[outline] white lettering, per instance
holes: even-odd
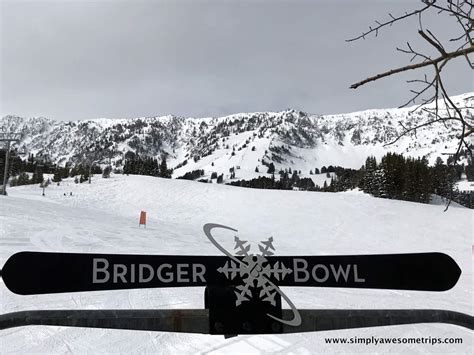
[[[308,271],[307,270],[308,264],[306,260],[298,258],[293,258],[293,262],[294,282],[304,282],[308,281],[310,276]],[[300,278],[298,275],[301,271],[305,276]],[[299,267],[298,264],[303,264],[303,267]]]
[[[127,271],[127,267],[123,264],[114,264],[113,267],[113,283],[117,283],[118,282],[118,278],[120,278],[122,283],[127,283],[125,276],[125,275]],[[118,270],[121,269],[121,271]]]
[[[157,269],[157,276],[160,281],[164,283],[168,283],[173,281],[173,276],[172,272],[168,272],[164,275],[168,277],[167,278],[163,278],[161,273],[162,271],[165,267],[169,269],[170,269],[173,267],[169,264],[161,264]]]
[[[366,280],[363,278],[359,278],[358,275],[357,265],[355,264],[353,264],[354,274],[354,280],[355,282],[364,283]]]
[[[146,264],[139,264],[139,283],[146,283],[152,280],[153,278],[153,269],[150,265]],[[149,273],[149,274],[148,278],[144,278],[144,268],[148,269]]]
[[[330,263],[330,267],[334,276],[336,282],[338,282],[341,275],[341,273],[346,283],[348,281],[350,270],[350,264],[346,265],[346,267],[345,272],[341,264],[338,268],[336,272],[336,270],[334,265]]]
[[[109,280],[110,276],[110,274],[107,270],[109,265],[109,263],[106,259],[100,258],[94,258],[93,261],[93,283],[105,283]],[[98,273],[100,272],[106,275],[105,276],[105,277],[101,279],[98,278]],[[98,267],[98,263],[103,263],[104,266],[101,268]]]
[[[189,266],[189,264],[177,264],[177,282],[189,282],[190,280],[189,278],[185,278],[186,275],[188,275],[188,271],[187,270],[183,270],[183,268],[188,268]]]
[[[206,282],[204,278],[204,273],[205,275],[206,270],[205,266],[201,264],[193,264],[193,282],[197,282],[197,278],[199,277],[200,278],[202,282]],[[200,268],[200,272],[199,273],[198,268]]]
[[[318,264],[314,266],[312,270],[312,275],[316,282],[324,282],[328,280],[329,276],[329,270],[326,266],[321,264]],[[324,272],[324,276],[321,278],[318,277],[317,272],[318,269],[322,269]]]

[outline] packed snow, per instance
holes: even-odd
[[[8,257],[19,251],[41,251],[155,254],[193,254],[220,255],[202,233],[204,223],[218,223],[237,228],[239,238],[256,243],[273,235],[277,255],[305,255],[443,252],[453,257],[462,269],[460,280],[453,289],[443,292],[323,288],[283,288],[285,292],[298,308],[372,309],[377,308],[428,308],[452,310],[472,314],[472,291],[473,261],[471,251],[473,228],[472,210],[452,205],[445,213],[443,206],[373,198],[358,191],[337,193],[245,189],[230,186],[139,176],[113,175],[109,180],[94,176],[91,183],[75,184],[71,179],[47,187],[45,197],[37,185],[22,186],[8,189],[9,196],[0,196],[0,265],[4,264]],[[7,353],[152,353],[175,354],[198,353],[291,353],[295,354],[326,353],[470,353],[472,349],[472,333],[466,329],[446,324],[420,324],[297,334],[241,336],[227,340],[220,336],[118,330],[33,326],[9,329],[0,332],[0,351]],[[40,309],[98,309],[203,308],[203,288],[150,289],[26,296],[14,295],[0,281],[1,313]],[[326,337],[450,337],[463,339],[463,344],[422,345],[418,344],[366,345],[333,345],[324,343]],[[146,229],[138,226],[139,213],[147,211],[148,221]],[[233,237],[219,240],[230,250],[233,245]]]

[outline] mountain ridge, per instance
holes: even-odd
[[[338,165],[355,168],[359,168],[370,154],[379,157],[390,151],[417,157],[426,156],[431,163],[442,153],[454,150],[457,143],[455,132],[458,123],[453,121],[422,128],[402,138],[393,145],[386,145],[395,139],[403,130],[402,126],[411,127],[430,119],[430,113],[411,107],[407,108],[372,109],[348,113],[325,115],[316,115],[293,109],[275,112],[238,113],[221,117],[209,117],[199,118],[170,115],[162,116],[112,119],[102,118],[72,121],[56,121],[43,117],[26,118],[8,115],[0,119],[0,126],[8,131],[22,132],[24,136],[18,147],[22,151],[38,155],[47,155],[55,164],[77,163],[88,161],[106,161],[118,168],[122,167],[127,154],[136,154],[160,158],[165,155],[168,161],[168,166],[176,168],[173,177],[178,177],[189,171],[199,169],[228,174],[230,168],[235,167],[238,172],[235,178],[252,178],[266,172],[268,164],[273,162],[277,169],[288,168],[300,170],[306,175],[312,169],[326,165]],[[451,97],[470,118],[473,114],[474,92]]]

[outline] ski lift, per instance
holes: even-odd
[[[5,157],[3,165],[4,165],[3,184],[1,194],[3,195],[7,195],[6,191],[6,187],[8,176],[7,171],[8,173],[8,168],[10,156],[10,151],[12,143],[13,144],[19,143],[21,141],[22,135],[21,133],[9,132],[6,131],[6,127],[2,127],[2,131],[0,133],[0,143],[4,143],[5,147]]]
[[[28,153],[28,152],[23,146],[23,149],[18,150],[17,153],[19,156],[23,156],[22,157],[27,155]]]
[[[44,165],[46,165],[50,163],[51,161],[51,159],[49,155],[47,154],[43,154],[39,155],[39,153],[36,157],[36,161],[37,160],[39,164]]]
[[[28,152],[24,146],[22,147],[19,148],[21,149],[16,149],[12,150],[12,154],[13,152],[16,156],[20,156],[22,157],[27,155],[28,153]]]

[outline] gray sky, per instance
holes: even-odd
[[[395,46],[403,46],[408,40],[418,48],[426,47],[417,34],[417,21],[411,20],[381,31],[378,37],[350,43],[343,41],[362,32],[377,19],[386,19],[388,12],[396,14],[421,6],[421,2],[407,0],[255,1],[248,0],[180,1],[1,1],[0,115],[42,116],[62,120],[104,117],[115,118],[172,114],[195,117],[224,115],[239,112],[279,110],[293,108],[312,113],[331,113],[348,112],[368,108],[397,107],[409,97],[408,87],[404,80],[414,78],[414,73],[380,81],[355,90],[348,89],[350,84],[367,76],[408,62],[409,57],[395,51]],[[453,95],[473,90],[472,73],[462,59],[446,68],[446,83]],[[453,25],[435,18],[428,18],[425,26],[442,37],[453,33]]]

